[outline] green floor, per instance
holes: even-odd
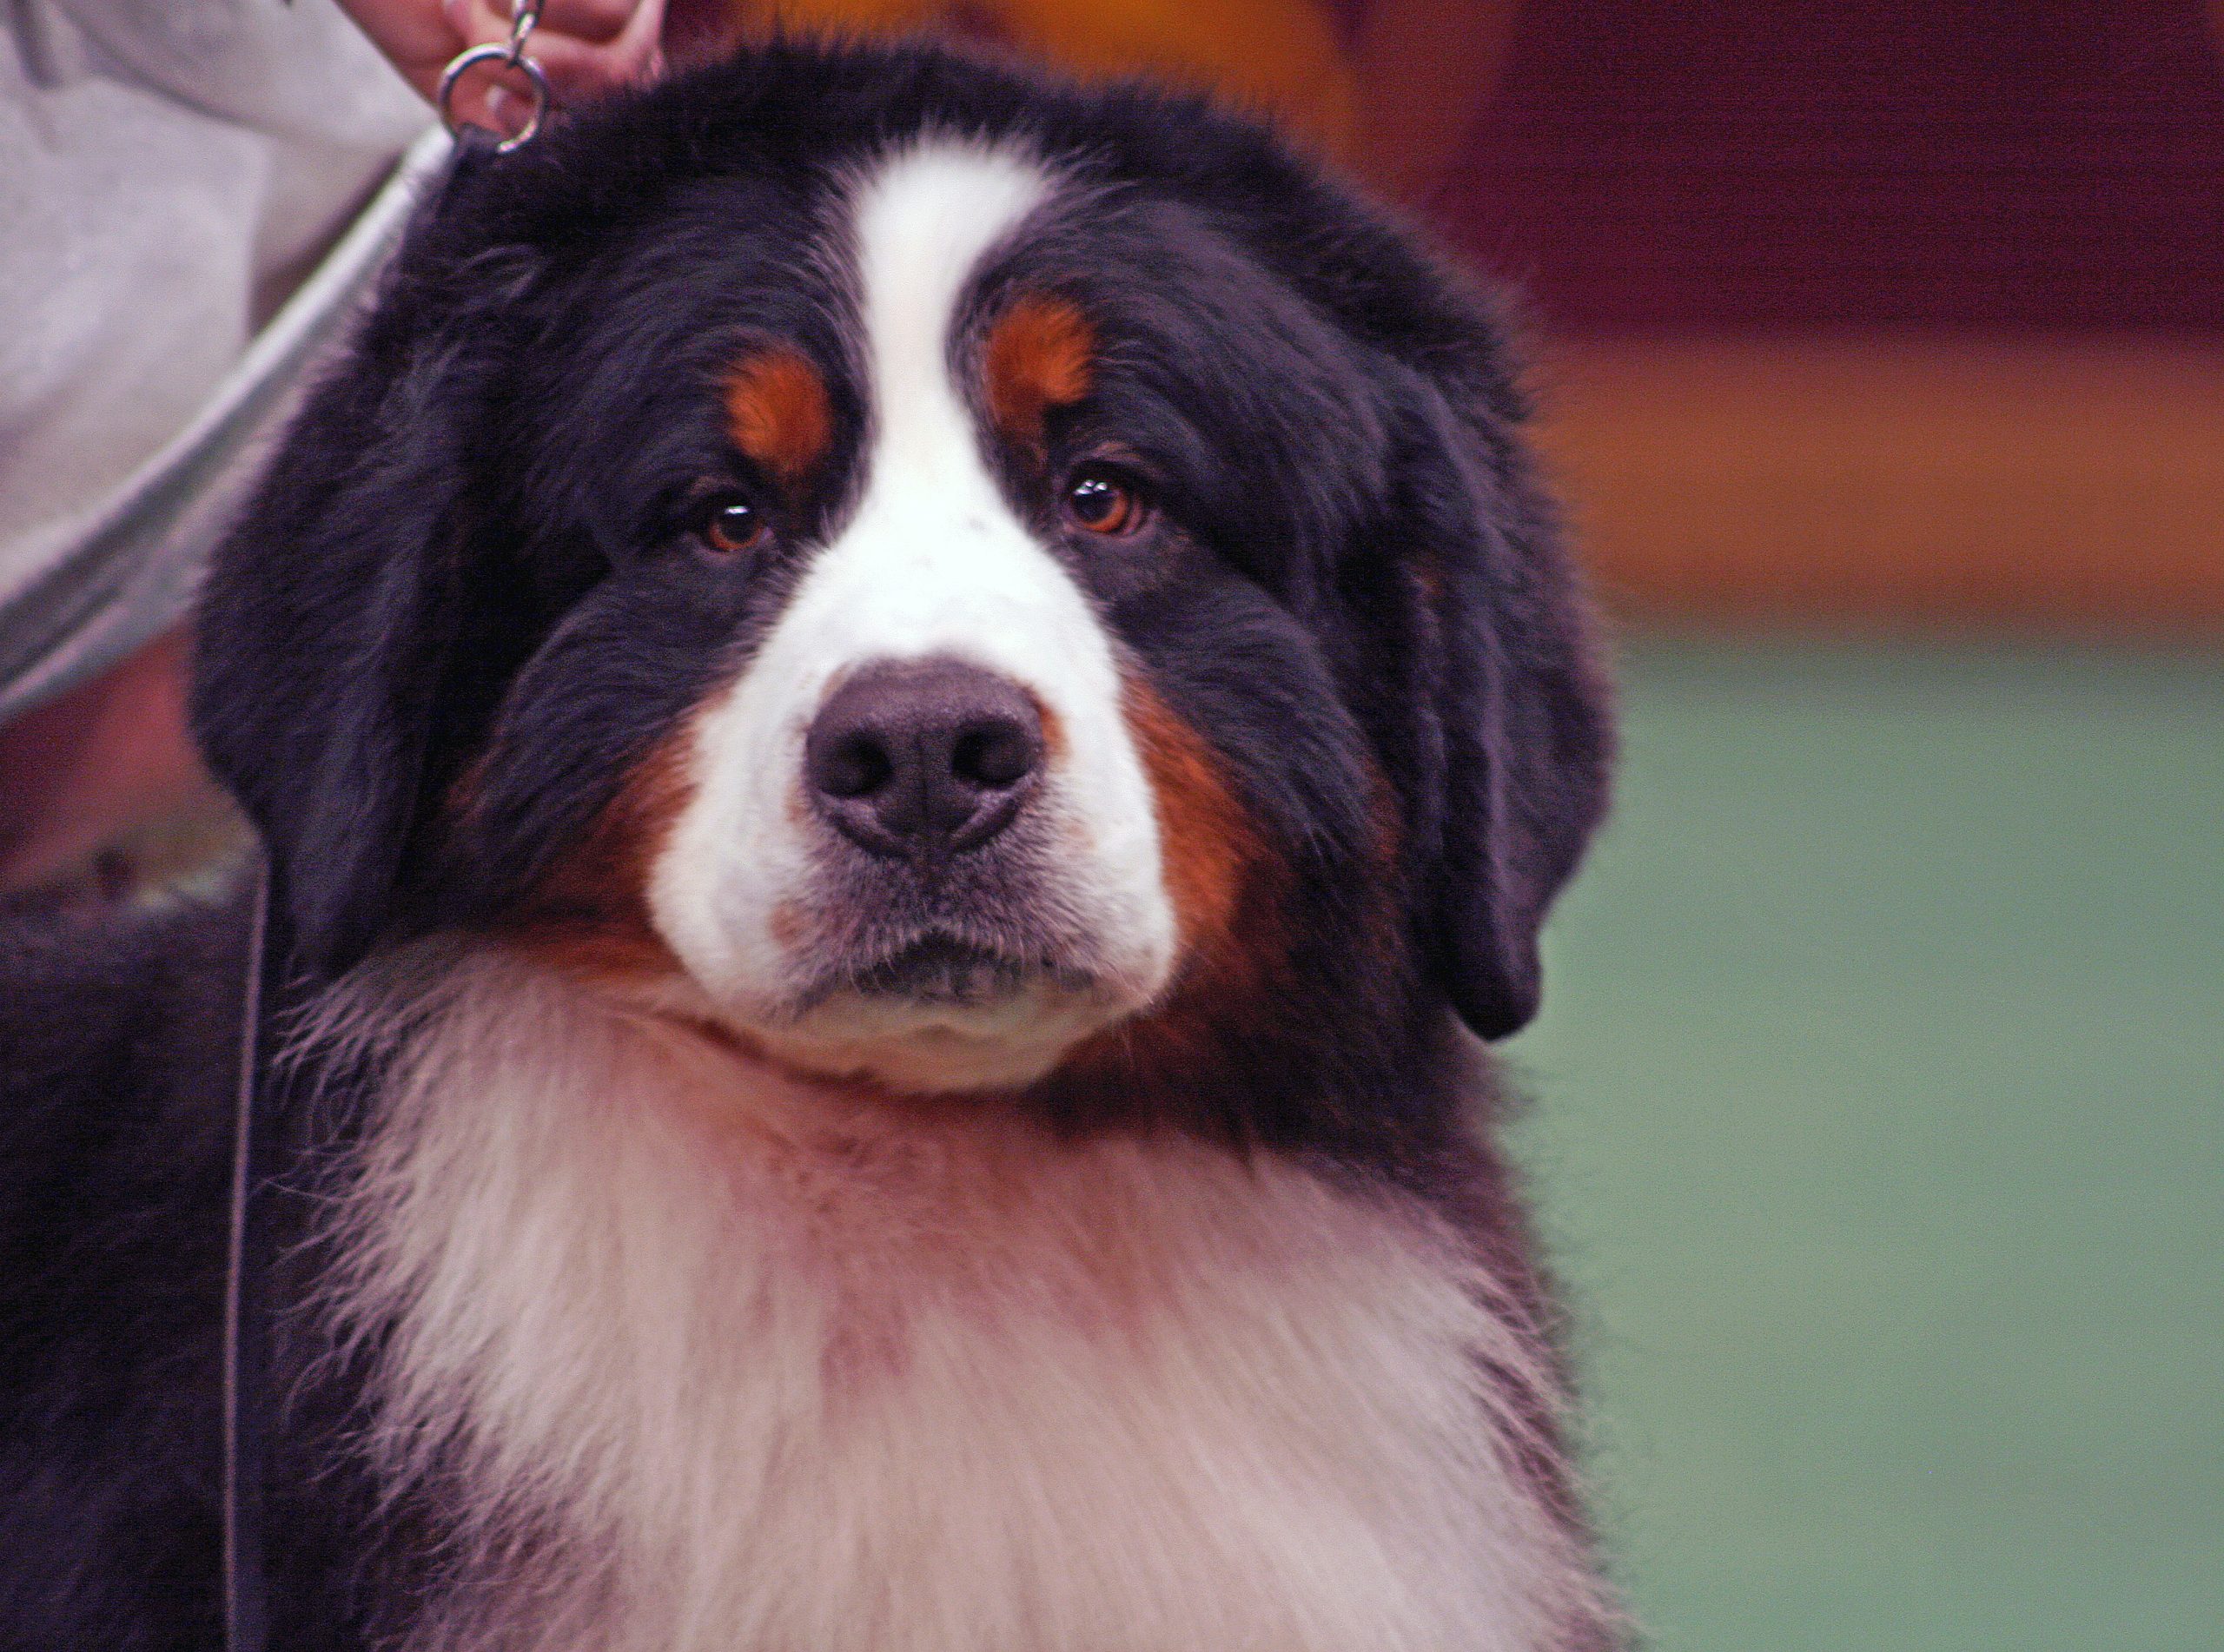
[[[1633,1607],[1659,1652],[2216,1652],[2224,1648],[2224,660],[2188,656],[1651,645],[1625,660],[1625,757],[1619,813],[1551,933],[1546,1014],[1509,1049],[1536,1101],[1518,1137],[1579,1321],[1601,1516]]]

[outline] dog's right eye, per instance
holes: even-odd
[[[771,532],[766,514],[743,496],[732,493],[715,495],[698,507],[694,534],[705,550],[719,557],[739,555],[759,548]]]

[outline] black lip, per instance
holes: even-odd
[[[900,998],[913,1001],[968,1004],[985,1002],[1016,993],[1029,980],[1049,972],[1041,961],[1016,958],[948,935],[934,935],[915,941],[882,961],[851,974],[848,985],[866,996]]]

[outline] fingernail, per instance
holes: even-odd
[[[492,126],[505,135],[513,135],[521,118],[518,108],[519,100],[505,87],[497,84],[488,91],[485,106],[487,117]]]

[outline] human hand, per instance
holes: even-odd
[[[548,79],[558,102],[576,102],[654,76],[662,68],[660,41],[665,0],[545,0],[528,50]],[[418,90],[430,100],[448,62],[467,48],[508,40],[513,0],[339,0],[361,29]],[[531,112],[514,84],[491,70],[468,76],[456,90],[453,115],[460,122],[513,132]]]

